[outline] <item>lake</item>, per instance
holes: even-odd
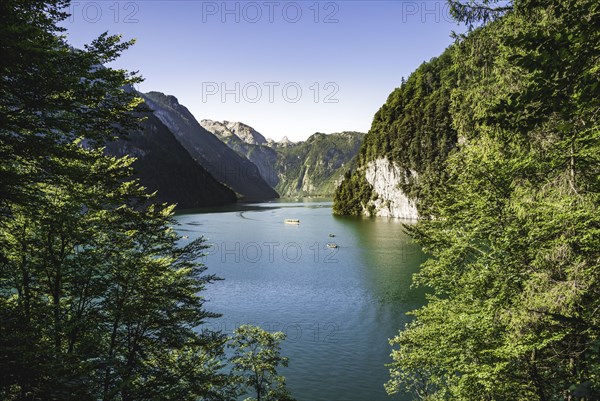
[[[224,316],[209,323],[207,327],[230,333],[240,324],[254,324],[270,331],[284,331],[287,335],[282,354],[290,358],[290,366],[279,372],[287,377],[288,388],[298,401],[370,401],[411,399],[403,396],[387,397],[383,386],[389,377],[387,363],[391,362],[389,340],[411,319],[405,313],[424,304],[424,291],[411,288],[411,279],[423,259],[423,254],[403,231],[403,221],[381,218],[341,217],[332,215],[331,202],[292,202],[278,201],[258,204],[240,204],[230,207],[177,215],[178,231],[191,239],[203,235],[212,246],[203,261],[208,268],[207,273],[213,273],[224,279],[209,286],[203,295],[207,298],[206,309]],[[285,224],[284,219],[300,219],[300,224]],[[335,243],[339,248],[328,248],[327,243]]]

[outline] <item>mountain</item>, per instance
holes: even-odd
[[[136,176],[150,192],[157,191],[156,200],[160,202],[176,203],[179,208],[185,209],[201,207],[222,205],[236,202],[237,198],[234,192],[217,181],[201,166],[196,162],[176,139],[166,126],[155,116],[150,114],[142,124],[142,130],[129,134],[128,140],[120,140],[106,144],[106,152],[111,155],[118,156],[130,155],[138,159],[132,164],[136,172]]]
[[[450,92],[456,81],[451,65],[452,59],[447,50],[441,56],[421,65],[400,87],[395,89],[374,117],[370,131],[365,137],[358,156],[357,168],[346,176],[334,195],[334,212],[338,214],[371,215],[416,219],[427,207],[428,194],[443,189],[446,180],[444,166],[446,159],[458,141],[450,113]]]
[[[313,196],[317,195],[328,196],[333,195],[335,189],[342,179],[344,172],[350,168],[352,161],[357,153],[364,134],[355,132],[346,132],[327,135],[320,133],[313,134],[308,140],[295,143],[284,137],[279,143],[267,139],[251,127],[245,124],[237,122],[202,120],[201,125],[240,155],[246,157],[257,166],[262,177],[283,196]]]
[[[240,122],[236,122],[222,121],[222,122],[205,119],[200,121],[200,125],[207,130],[221,138],[234,136],[246,143],[252,145],[267,145],[267,139],[250,126]]]
[[[323,133],[315,133],[305,141],[294,143],[286,141],[283,146],[277,146],[275,149],[278,155],[277,163],[275,167],[279,180],[276,189],[284,196],[299,196],[314,195],[331,196],[344,177],[344,173],[350,169],[364,137],[364,133],[354,132],[342,132],[327,135]]]
[[[274,142],[270,144],[271,146],[280,147],[284,147],[293,146],[295,143],[291,141],[286,137],[288,136],[284,136],[279,142]]]
[[[221,122],[205,119],[200,122],[201,126],[213,134],[229,147],[242,157],[246,158],[256,165],[260,175],[272,188],[276,188],[279,182],[279,178],[275,169],[277,162],[277,152],[266,144],[273,142],[268,142],[263,136],[252,128],[242,123],[225,121]]]
[[[174,135],[177,141],[184,147],[194,160],[206,169],[214,178],[232,189],[244,200],[254,201],[278,198],[278,194],[262,177],[257,166],[249,160],[237,153],[222,142],[214,135],[203,128],[185,106],[180,104],[174,96],[168,96],[159,92],[150,92],[142,95],[142,96],[155,115]]]

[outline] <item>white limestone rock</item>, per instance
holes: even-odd
[[[381,158],[373,161],[369,162],[365,170],[365,176],[367,181],[372,185],[374,190],[378,197],[375,201],[370,201],[369,207],[372,204],[375,208],[374,216],[391,217],[405,219],[418,219],[418,213],[415,203],[406,196],[399,187],[403,173],[399,167],[385,158]]]

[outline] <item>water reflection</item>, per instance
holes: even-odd
[[[300,401],[374,401],[396,399],[386,395],[382,385],[388,380],[389,346],[387,340],[408,322],[406,312],[420,306],[424,300],[423,291],[410,288],[412,275],[416,272],[423,257],[420,250],[403,231],[402,222],[396,220],[337,217],[331,215],[331,202],[300,203],[281,201],[271,203],[240,205],[209,212],[179,214],[177,219],[189,240],[204,234],[213,246],[205,260],[209,272],[226,279],[210,286],[205,293],[209,310],[224,314],[222,318],[212,322],[211,327],[229,332],[242,323],[258,324],[267,329],[284,331],[288,336],[283,352],[290,357],[290,367],[284,372],[294,396]],[[300,225],[283,224],[287,218],[300,219]],[[340,248],[327,248],[326,243],[334,241]]]

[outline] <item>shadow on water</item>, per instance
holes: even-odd
[[[356,246],[360,251],[365,281],[371,284],[371,292],[382,302],[399,303],[416,308],[422,305],[425,301],[425,290],[421,288],[412,288],[413,275],[419,271],[420,266],[426,259],[425,255],[420,248],[405,231],[405,225],[416,224],[411,220],[405,220],[376,217],[333,216],[336,222],[340,223],[347,231],[354,233]]]
[[[330,198],[324,198],[317,197],[313,198],[283,198],[266,201],[246,202],[241,201],[227,205],[189,209],[177,209],[175,215],[190,215],[216,213],[238,212],[262,210],[271,210],[285,208],[298,208],[298,207],[314,209],[321,208],[331,208],[332,202]]]

